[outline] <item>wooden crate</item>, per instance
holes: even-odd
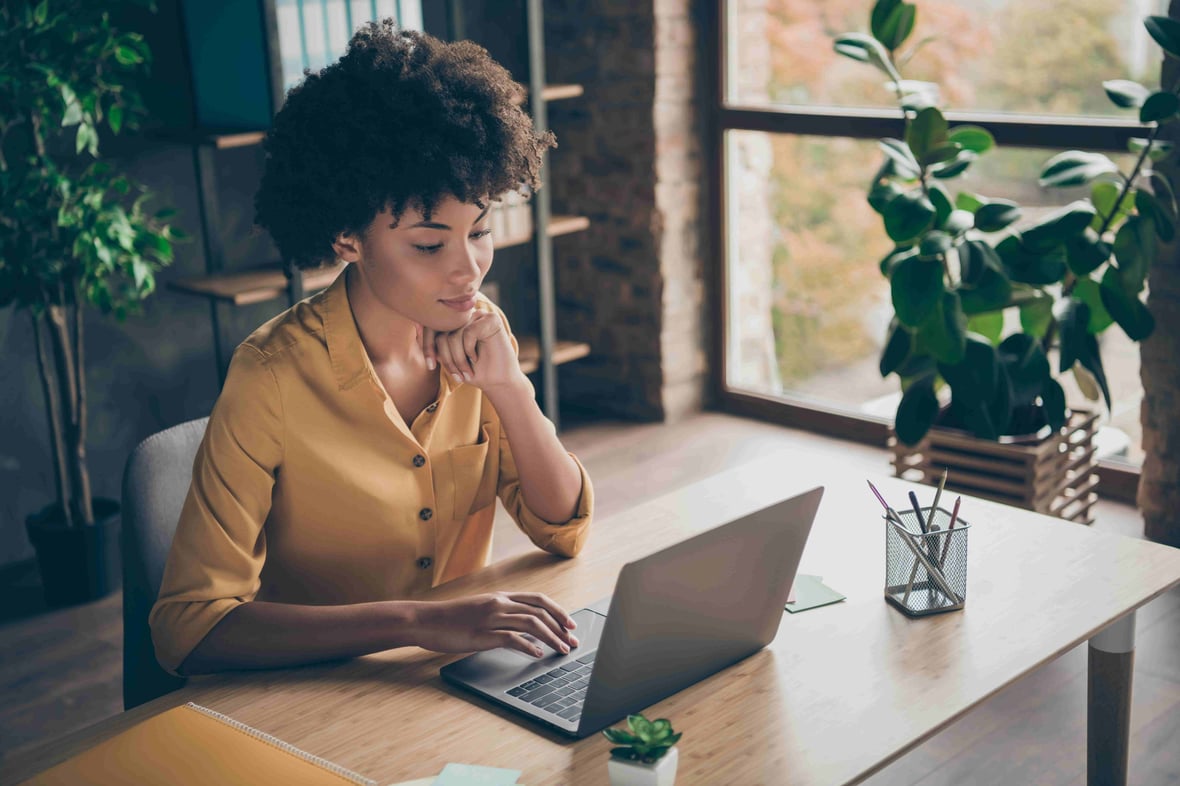
[[[889,440],[895,476],[936,486],[945,467],[948,471],[947,489],[1013,505],[1088,525],[1093,522],[1092,508],[1097,499],[1097,482],[1094,437],[1098,415],[1094,412],[1074,411],[1060,431],[1032,444],[1004,443],[980,439],[962,431],[933,428],[917,446],[906,446],[892,434]]]

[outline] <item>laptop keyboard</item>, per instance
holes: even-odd
[[[542,710],[571,721],[576,721],[580,717],[596,651],[582,656],[512,688],[507,693]]]

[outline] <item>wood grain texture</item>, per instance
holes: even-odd
[[[801,468],[797,454],[771,455],[599,520],[587,550],[570,562],[535,553],[520,555],[432,591],[438,600],[491,589],[539,589],[572,609],[609,593],[621,564],[825,480],[829,486],[800,570],[821,575],[849,598],[842,603],[786,618],[770,648],[650,708],[654,715],[671,718],[685,734],[678,783],[853,783],[889,763],[1014,681],[1077,645],[1127,611],[1142,605],[1180,581],[1180,551],[975,499],[964,499],[962,514],[973,523],[969,560],[969,600],[965,611],[919,620],[906,619],[883,602],[883,545],[879,509],[859,476],[848,476],[840,463],[813,462]],[[513,716],[469,701],[441,683],[437,669],[454,658],[409,648],[330,665],[263,673],[222,675],[193,680],[190,687],[6,763],[4,779],[35,773],[148,715],[193,700],[385,783],[424,777],[452,760],[523,769],[522,783],[603,783],[609,742],[599,736],[573,743],[539,732]],[[903,499],[911,484],[881,476],[873,480],[889,499]],[[734,745],[742,739],[758,739],[759,745]]]

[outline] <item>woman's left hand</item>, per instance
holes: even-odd
[[[421,330],[423,352],[428,361],[433,357],[456,382],[466,382],[484,390],[519,382],[523,375],[503,321],[494,313],[475,311],[466,325],[450,333],[439,333],[423,326]]]

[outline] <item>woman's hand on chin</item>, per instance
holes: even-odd
[[[432,359],[437,361],[445,372],[457,383],[465,382],[485,390],[516,385],[525,379],[507,331],[500,317],[492,313],[475,311],[466,325],[449,333],[440,333],[422,325],[421,331],[422,349],[429,365]]]

